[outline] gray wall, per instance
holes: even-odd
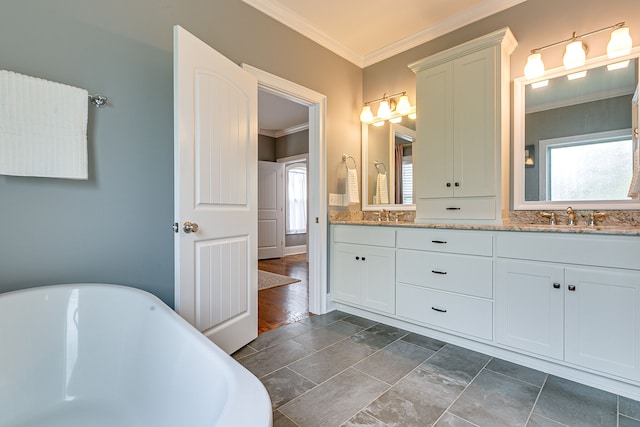
[[[297,155],[300,155],[309,153],[309,134],[308,130],[302,131],[280,137],[276,139],[276,158],[279,159]]]
[[[275,162],[277,158],[276,157],[276,138],[264,135],[258,134],[258,161],[266,161]]]
[[[337,177],[331,172],[339,162],[343,148],[331,145],[331,140],[359,148],[358,108],[361,100],[362,74],[359,68],[255,10],[239,0],[108,0],[3,0],[0,15],[0,68],[77,86],[108,96],[111,106],[100,110],[90,108],[89,127],[89,181],[79,181],[0,176],[0,222],[3,226],[0,242],[0,292],[54,283],[77,282],[103,282],[125,284],[150,291],[172,306],[174,297],[173,240],[173,151],[172,26],[179,24],[237,63],[244,62],[314,90],[327,96],[328,191],[335,192]]]

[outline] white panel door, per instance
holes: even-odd
[[[257,337],[257,81],[253,76],[177,25],[174,29],[174,78],[175,212],[177,224],[175,246],[176,311],[229,354]],[[198,224],[191,228],[188,223]]]
[[[284,172],[285,164],[281,163],[262,161],[258,161],[258,259],[279,258],[284,257],[284,241],[285,237],[284,226],[284,208],[285,204],[284,197]]]

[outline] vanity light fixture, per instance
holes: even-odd
[[[365,102],[360,115],[360,120],[364,123],[369,123],[379,126],[383,125],[386,119],[395,123],[400,122],[403,116],[408,116],[415,120],[415,107],[410,104],[409,99],[405,92],[400,92],[392,95],[385,94],[380,98]],[[374,117],[370,103],[380,102],[376,115]]]
[[[557,46],[562,44],[566,44],[563,60],[564,65],[567,70],[580,67],[585,64],[587,48],[581,39],[608,30],[613,29],[610,40],[607,46],[607,53],[609,58],[614,58],[624,56],[630,53],[632,46],[632,40],[629,34],[629,28],[625,26],[625,22],[621,22],[616,24],[586,33],[578,35],[574,32],[570,38],[541,47],[532,49],[527,61],[524,71],[526,78],[530,80],[543,76],[545,71],[544,66],[540,52],[549,48]]]

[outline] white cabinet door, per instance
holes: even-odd
[[[563,268],[541,263],[498,260],[496,266],[495,312],[496,320],[496,341],[501,344],[557,359],[563,360],[564,335]]]
[[[333,267],[332,296],[335,301],[356,305],[366,308],[391,314],[395,313],[395,249],[382,247],[341,243],[333,243],[332,256]]]
[[[422,71],[417,74],[417,97],[419,104],[419,123],[417,127],[417,140],[414,147],[415,164],[422,165],[414,170],[414,183],[416,183],[414,190],[417,198],[426,198],[449,197],[453,196],[453,138],[454,128],[453,83],[453,62],[448,62]]]
[[[565,361],[603,372],[637,380],[640,378],[640,272],[627,271],[619,269],[582,269],[566,268],[565,273],[565,320],[566,324]]]
[[[363,269],[362,293],[363,297],[362,304],[369,308],[392,314],[395,313],[395,250],[392,248],[370,247],[363,247],[365,255],[361,257]]]
[[[498,124],[496,120],[496,113],[499,87],[496,71],[496,57],[499,53],[499,47],[490,47],[455,60],[454,65],[453,94],[454,114],[453,189],[455,197],[496,196],[496,156]]]
[[[331,290],[334,300],[347,303],[361,304],[362,299],[362,275],[361,246],[341,243],[333,243],[332,256],[333,269]]]

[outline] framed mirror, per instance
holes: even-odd
[[[401,122],[395,124],[385,121],[382,126],[362,124],[362,182],[362,210],[415,210],[415,205],[413,201],[413,158],[412,154],[413,144],[416,140],[415,127],[415,121],[404,116]]]
[[[569,206],[580,209],[640,209],[640,201],[633,187],[638,175],[638,164],[634,164],[634,156],[638,156],[638,116],[639,48],[635,48],[629,56],[611,60],[605,57],[590,60],[584,67],[568,71],[562,68],[549,71],[542,77],[531,81],[523,77],[514,80],[513,206],[514,210],[539,209],[560,209]]]

